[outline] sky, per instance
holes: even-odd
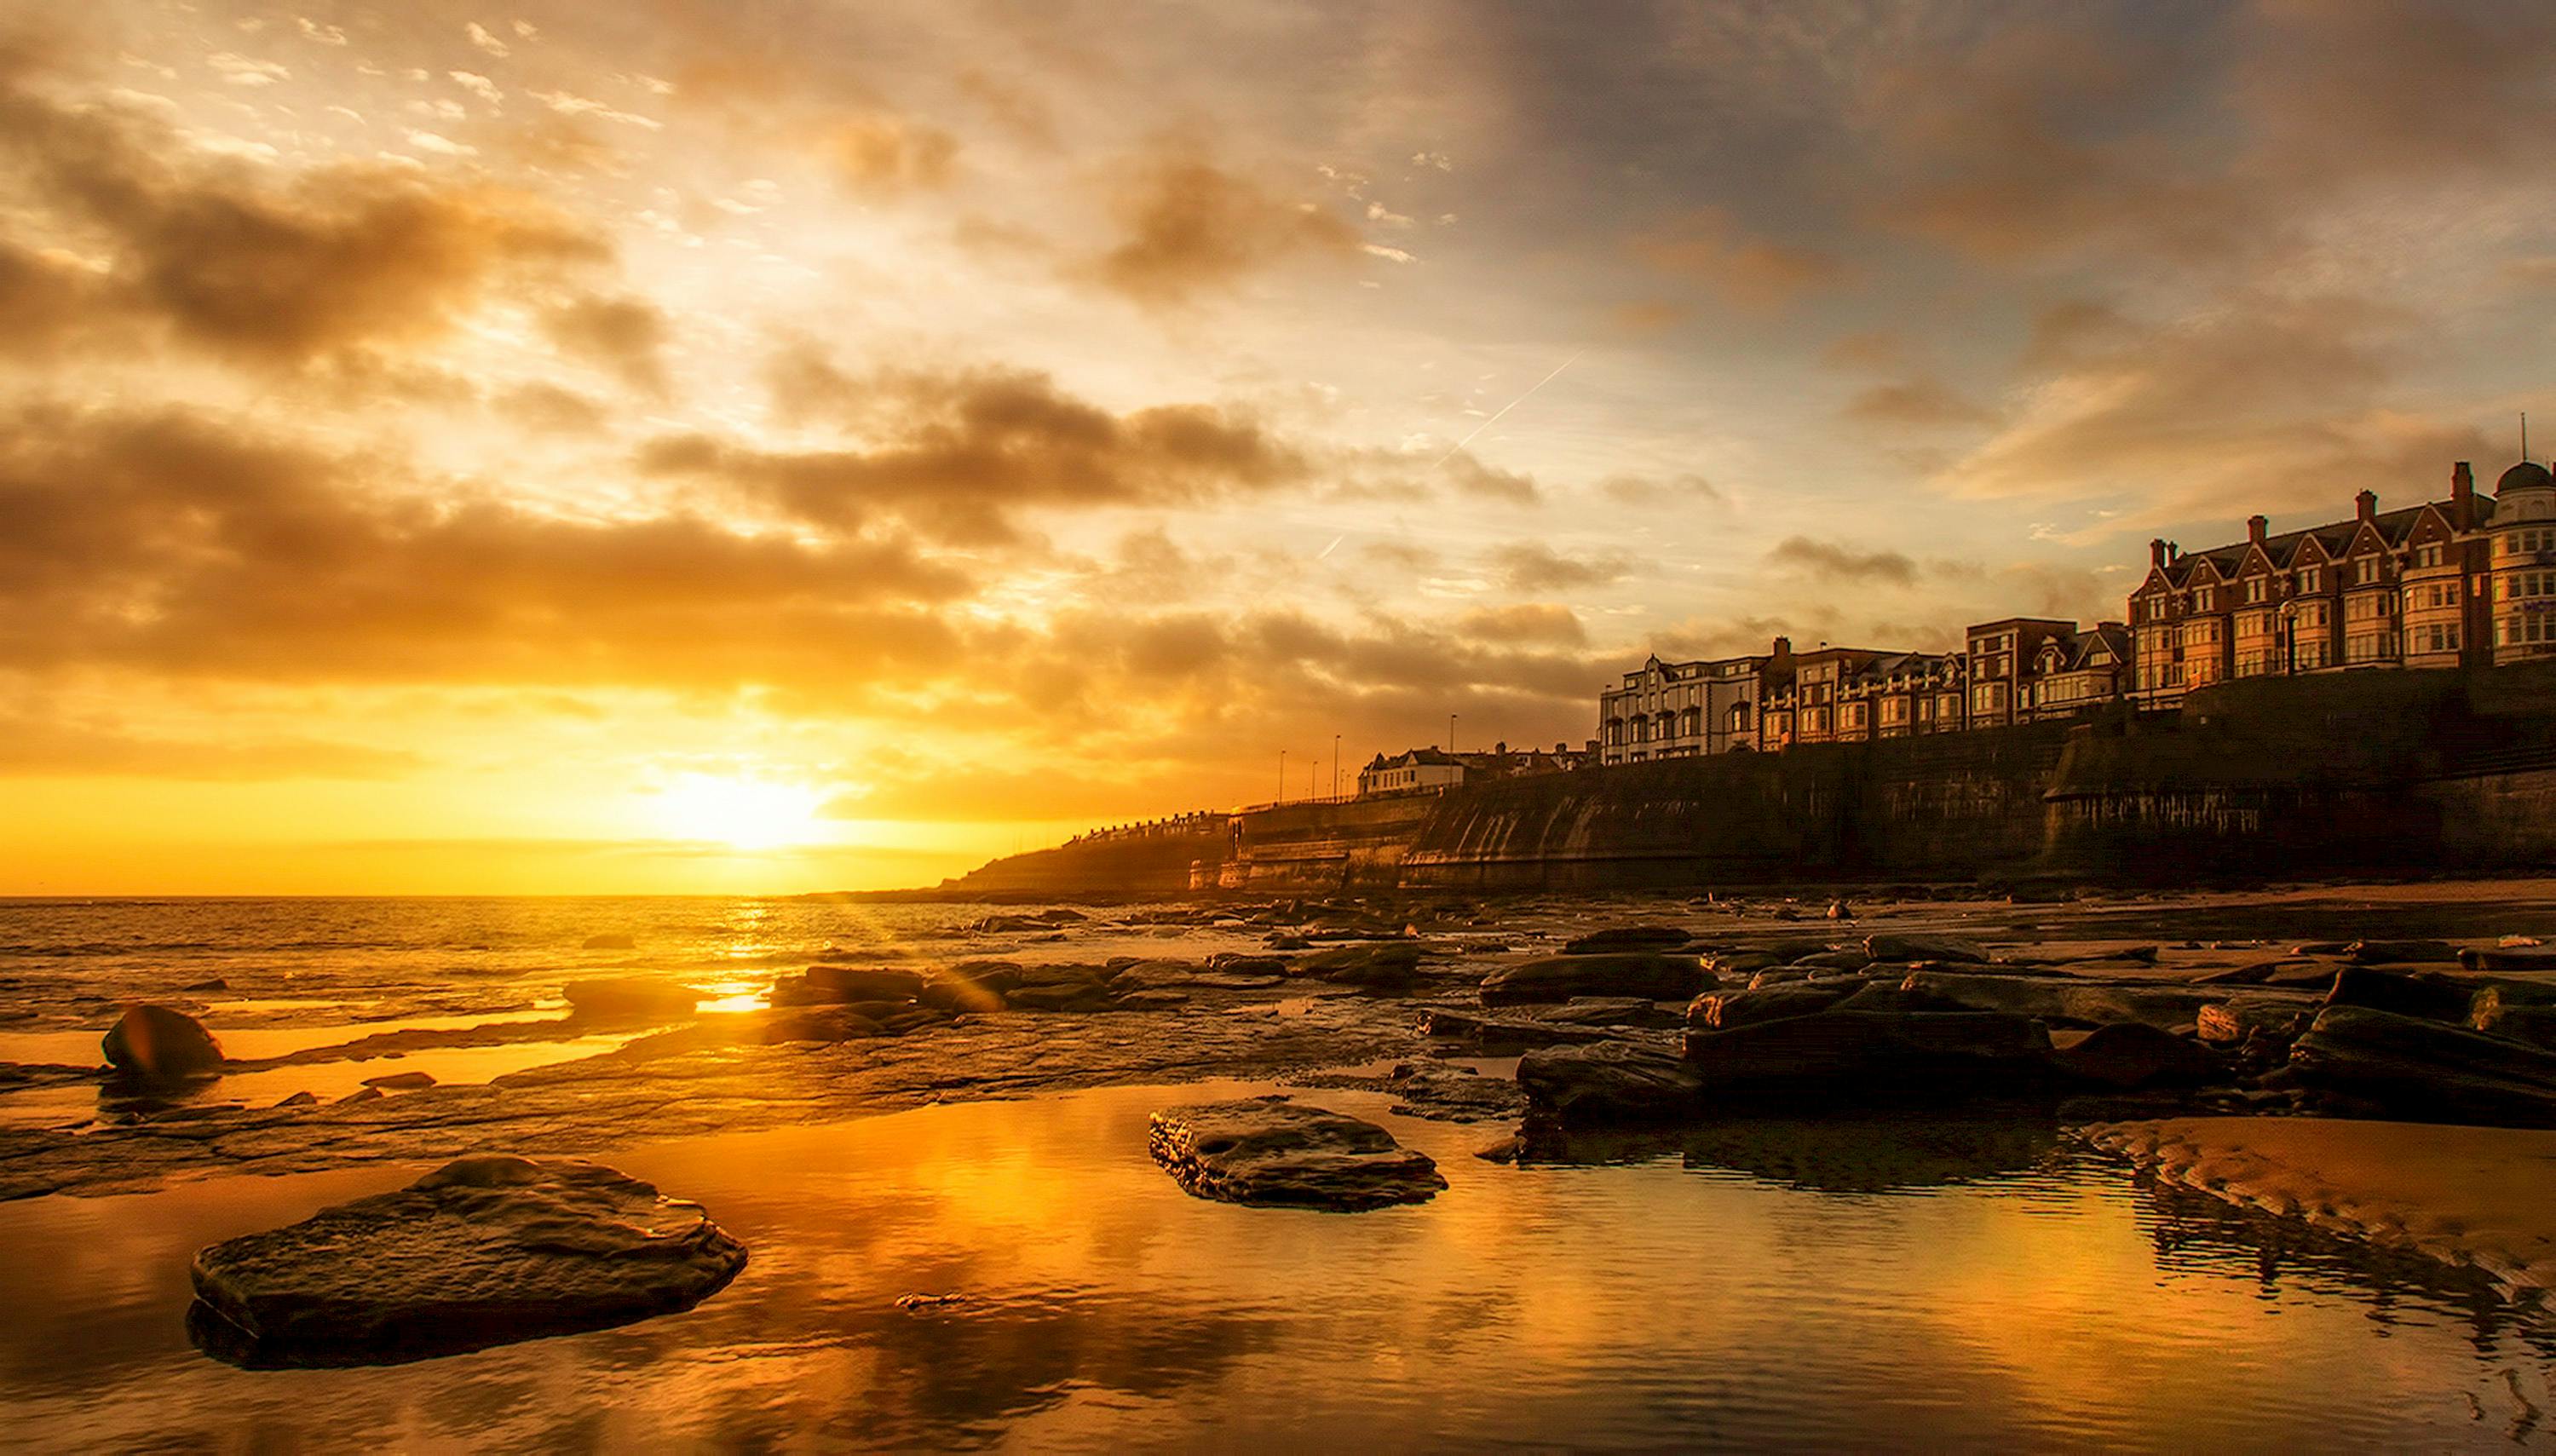
[[[2101,3],[1331,4],[748,0],[359,5],[33,0],[0,22],[0,893],[780,892],[921,884],[1095,825],[1322,792],[1382,749],[1586,741],[1601,685],[1643,661],[1824,643],[1943,650],[1968,622],[2020,613],[2117,619],[2153,536],[2216,545],[2259,509],[2283,527],[2444,494],[2453,461],[2508,465],[2555,343],[2556,9],[2541,3]]]

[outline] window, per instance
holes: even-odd
[[[2437,542],[2417,547],[2414,554],[2414,565],[2419,568],[2437,567],[2442,564],[2442,547]]]
[[[2299,592],[2304,593],[2317,593],[2324,590],[2324,576],[2321,568],[2301,568],[2298,574]]]
[[[1745,733],[1750,729],[1751,706],[1747,703],[1741,702],[1732,705],[1728,712],[1729,730],[1735,733]]]
[[[2244,584],[2244,601],[2249,604],[2258,604],[2267,599],[2269,581],[2261,576],[2247,578]]]

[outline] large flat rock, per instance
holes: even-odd
[[[1401,1147],[1384,1127],[1327,1110],[1271,1098],[1170,1108],[1152,1114],[1149,1144],[1153,1157],[1187,1190],[1198,1197],[1249,1205],[1355,1211],[1427,1201],[1448,1185],[1429,1156]]]
[[[340,1366],[396,1363],[618,1324],[689,1308],[727,1284],[746,1262],[746,1251],[696,1204],[664,1197],[652,1186],[595,1163],[483,1155],[454,1160],[401,1190],[330,1207],[297,1224],[214,1244],[196,1254],[192,1272],[197,1299],[188,1323],[199,1346],[218,1358],[250,1367]]]

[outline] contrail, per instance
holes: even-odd
[[[1446,453],[1432,467],[1442,465],[1463,450],[1483,431],[1566,370],[1586,352],[1585,346],[1501,409],[1484,420]]]

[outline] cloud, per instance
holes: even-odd
[[[1844,405],[1842,413],[1847,419],[1862,424],[1914,429],[1933,429],[1993,423],[1994,413],[1964,397],[1940,380],[1922,377],[1901,382],[1877,385],[1860,390]]]
[[[1629,578],[1637,562],[1630,555],[1611,551],[1577,557],[1564,554],[1538,542],[1519,542],[1502,546],[1489,553],[1489,564],[1509,589],[1522,592],[1539,592],[1607,586]]]
[[[1837,288],[1851,276],[1847,263],[1832,252],[1744,236],[1722,209],[1702,208],[1635,236],[1630,245],[1634,254],[1660,273],[1691,279],[1710,287],[1730,307],[1757,313],[1780,313],[1811,294]]]
[[[1459,634],[1475,640],[1495,642],[1543,642],[1570,645],[1585,645],[1588,634],[1574,609],[1558,603],[1518,603],[1504,606],[1478,608],[1460,616],[1455,625]]]
[[[1228,287],[1254,271],[1297,257],[1347,257],[1356,255],[1362,243],[1345,221],[1316,205],[1282,199],[1249,180],[1195,158],[1163,157],[1138,165],[1122,180],[1112,206],[1119,239],[1086,267],[1087,274],[1104,287],[1149,308],[1182,306]]]
[[[547,383],[537,382],[516,387],[498,396],[495,402],[500,410],[524,428],[541,433],[566,435],[598,433],[612,416],[599,401],[575,391]]]
[[[186,739],[133,733],[118,727],[63,721],[50,715],[0,714],[0,775],[15,777],[75,777],[115,776],[224,782],[300,779],[388,779],[402,777],[425,765],[426,760],[412,752],[307,738]]]
[[[1915,585],[1919,574],[1916,563],[1903,553],[1892,551],[1862,552],[1831,543],[1794,535],[1780,542],[1768,552],[1767,560],[1774,565],[1831,581],[1871,583],[1904,587]]]
[[[596,262],[609,254],[599,238],[526,197],[486,188],[435,188],[406,173],[358,165],[319,168],[276,186],[241,162],[191,154],[160,122],[132,112],[62,106],[39,94],[0,57],[0,168],[15,169],[59,218],[97,231],[107,246],[108,268],[92,294],[101,313],[151,320],[190,344],[244,363],[299,364],[340,348],[411,342],[443,333],[503,279]]]
[[[870,115],[845,121],[831,129],[825,145],[838,178],[853,191],[875,194],[944,187],[949,183],[959,148],[958,138],[938,128],[888,115]]]
[[[1246,413],[1204,405],[1164,405],[1117,415],[1064,392],[1047,375],[1008,369],[936,374],[890,371],[855,380],[822,359],[794,350],[775,362],[775,403],[795,419],[830,413],[873,442],[860,448],[777,450],[702,435],[663,436],[642,450],[640,465],[651,473],[721,481],[745,500],[808,521],[845,530],[878,516],[895,516],[942,540],[987,542],[1012,539],[1015,513],[1024,508],[1190,504],[1306,481],[1312,469],[1307,456]]]
[[[2268,511],[2307,507],[2348,508],[2353,492],[2365,486],[2389,495],[2442,489],[2452,460],[2491,456],[2473,426],[2400,410],[2387,403],[2395,380],[2420,346],[2422,324],[2400,311],[2347,296],[2292,296],[2248,292],[2220,299],[2216,307],[2175,320],[2134,322],[2105,311],[2081,312],[2039,336],[2034,346],[2058,365],[2023,393],[2009,423],[1943,471],[1940,483],[1968,496],[2119,500],[2106,528],[2122,530],[2232,512],[2234,500]]]
[[[1725,495],[1703,475],[1695,472],[1683,472],[1665,477],[1626,473],[1609,475],[1597,483],[1596,490],[1609,499],[1622,504],[1634,506],[1724,501]]]
[[[644,299],[585,296],[548,310],[542,318],[545,331],[554,342],[571,355],[612,373],[632,389],[654,396],[666,395],[669,385],[663,354],[672,329],[665,313]]]
[[[602,683],[694,687],[857,680],[885,665],[946,661],[953,637],[934,609],[972,591],[968,578],[892,538],[813,542],[744,534],[685,514],[598,521],[558,517],[448,487],[430,496],[391,460],[319,453],[182,411],[89,412],[32,407],[0,423],[0,665],[31,669],[78,666],[274,681]]]

